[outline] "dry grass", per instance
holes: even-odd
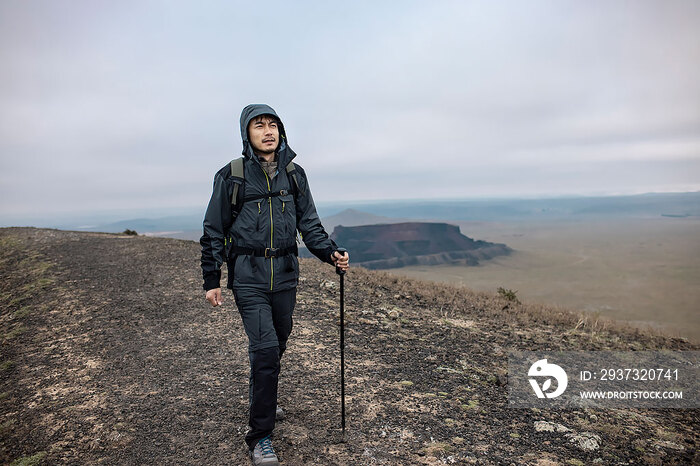
[[[534,324],[567,328],[570,334],[597,340],[603,340],[614,343],[620,339],[620,334],[625,339],[634,339],[642,337],[655,345],[663,345],[665,340],[670,337],[661,330],[652,328],[642,329],[635,327],[624,321],[617,321],[597,313],[576,312],[559,306],[551,306],[539,304],[515,303],[499,294],[472,290],[465,287],[399,276],[383,271],[372,271],[359,267],[351,269],[350,279],[355,283],[360,283],[367,293],[373,294],[380,298],[389,298],[398,302],[413,302],[427,309],[436,310],[442,318],[453,318],[476,317],[487,318],[526,328]]]

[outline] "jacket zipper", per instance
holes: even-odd
[[[269,206],[270,224],[270,248],[273,249],[273,238],[274,226],[272,210],[271,196],[268,199]],[[270,257],[270,266],[271,270],[270,283],[270,291],[274,290],[273,289],[274,273],[274,257]],[[268,190],[268,194],[271,190],[270,185],[270,180],[268,176],[266,171],[261,167],[266,179]]]

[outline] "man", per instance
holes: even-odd
[[[212,196],[203,221],[204,233],[200,240],[202,247],[201,261],[207,301],[213,306],[221,306],[220,267],[225,260],[229,266],[228,287],[232,289],[249,341],[250,382],[249,389],[250,429],[245,438],[254,464],[279,464],[269,439],[277,418],[281,419],[283,412],[277,406],[277,393],[280,359],[286,348],[286,343],[292,328],[292,315],[295,304],[298,270],[296,231],[300,232],[307,248],[320,259],[344,270],[348,269],[349,254],[341,255],[323,227],[316,211],[304,169],[292,162],[296,155],[288,145],[284,126],[274,110],[267,105],[255,104],[244,107],[240,120],[244,157],[225,166],[215,174]]]

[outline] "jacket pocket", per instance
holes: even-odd
[[[251,234],[257,230],[259,218],[257,203],[253,202],[248,202],[242,208],[232,228],[240,232],[240,236],[244,238],[250,238]]]
[[[296,210],[294,201],[294,197],[291,193],[283,196],[279,196],[280,206],[280,211],[283,221],[285,237],[285,244],[291,244],[294,242],[296,227]]]

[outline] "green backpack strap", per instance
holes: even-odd
[[[231,170],[231,176],[238,178],[245,181],[244,172],[244,157],[240,157],[236,159],[234,159],[230,162]],[[234,183],[232,196],[231,200],[231,204],[235,206],[237,203],[238,193],[239,187],[241,183]]]
[[[236,214],[240,212],[243,202],[238,203],[238,198],[239,188],[245,180],[244,175],[244,157],[240,157],[236,159],[233,159],[230,163],[232,177],[237,179],[233,184],[233,192],[231,198],[231,203]],[[233,239],[228,231],[225,237],[225,256],[228,263],[230,252],[233,245]]]
[[[295,187],[295,191],[303,195],[306,193],[302,190],[301,190],[296,171],[296,165],[292,162],[291,162],[287,165],[286,170],[287,174],[292,177]]]
[[[232,196],[231,199],[231,204],[235,207],[238,203],[238,196],[239,186],[245,181],[244,170],[244,157],[238,157],[240,158],[234,159],[230,162],[231,170],[231,176],[240,180],[241,182],[234,183]],[[293,179],[295,189],[295,193],[301,193],[303,196],[306,192],[301,189],[297,175],[296,166],[292,161],[287,165],[286,170],[287,174]]]

